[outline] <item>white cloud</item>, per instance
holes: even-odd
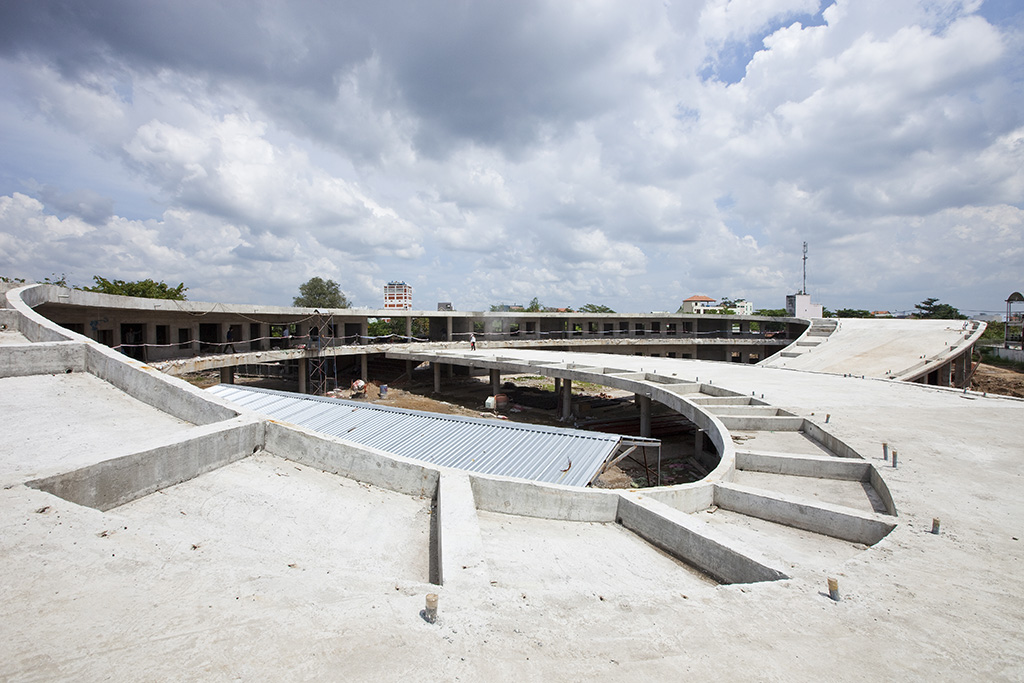
[[[986,308],[1012,269],[984,267],[1019,248],[1012,234],[1024,189],[1024,96],[1020,26],[990,24],[978,15],[979,0],[839,0],[823,9],[819,0],[712,0],[636,6],[613,2],[458,3],[394,13],[389,7],[343,2],[327,14],[310,5],[266,5],[245,13],[169,6],[157,22],[152,12],[114,13],[102,4],[58,23],[39,0],[0,52],[0,115],[15,139],[0,163],[0,267],[29,276],[68,271],[86,282],[92,274],[185,281],[195,297],[288,304],[300,282],[314,275],[335,278],[357,303],[377,304],[383,282],[401,278],[414,284],[418,304],[451,299],[462,309],[538,296],[551,306],[606,302],[619,310],[670,309],[689,293],[745,296],[759,306],[776,307],[799,282],[799,243],[812,242],[811,288],[831,307],[909,308],[938,272],[956,273],[928,296],[964,295],[964,307]]]

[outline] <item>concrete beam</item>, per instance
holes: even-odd
[[[134,398],[185,421],[200,425],[209,424],[236,417],[238,413],[224,401],[179,379],[169,377],[150,367],[128,358],[101,344],[85,344],[86,371],[108,382]]]
[[[439,583],[452,588],[488,588],[489,584],[481,530],[469,475],[459,472],[445,471],[441,473],[437,497],[437,509],[438,521],[437,534]]]
[[[754,488],[732,483],[715,483],[715,503],[722,508],[761,519],[837,538],[851,542],[872,545],[886,536],[896,525],[895,519],[846,507]]]
[[[761,416],[743,416],[723,415],[718,417],[728,430],[751,431],[779,431],[800,432],[803,426],[804,418],[798,417],[785,417],[775,416],[771,417]]]
[[[712,528],[707,524],[665,504],[640,494],[620,494],[617,521],[623,526],[686,563],[710,575],[722,583],[747,583],[778,580],[788,578],[784,572],[754,550]]]
[[[800,455],[762,451],[752,451],[736,450],[736,466],[738,470],[827,479],[868,482],[871,478],[872,464],[864,460],[848,458],[838,458],[825,455]]]
[[[72,471],[28,482],[29,486],[52,494],[77,504],[105,511],[219,468],[258,451],[264,442],[264,424],[258,417],[243,416],[230,421],[196,428],[177,435],[166,444],[107,460]]]
[[[469,474],[477,507],[481,510],[532,517],[573,521],[601,522],[606,523],[614,520],[618,506],[617,495],[614,491],[563,486]]]
[[[268,421],[266,427],[266,450],[273,454],[308,466],[401,493],[432,498],[435,493],[439,475],[438,471],[406,458],[319,434],[295,425]]]
[[[85,344],[74,342],[46,342],[32,344],[6,345],[0,346],[0,377],[15,377],[45,374],[53,374],[85,371]]]

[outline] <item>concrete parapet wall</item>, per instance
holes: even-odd
[[[742,417],[776,417],[780,416],[789,417],[793,415],[773,406],[743,405],[703,405],[704,409],[721,416]]]
[[[798,455],[738,450],[736,456],[736,465],[739,470],[807,477],[866,482],[870,480],[871,464],[864,460],[842,459],[826,456]]]
[[[469,475],[477,507],[482,510],[523,516],[572,521],[600,522],[604,523],[614,521],[618,505],[618,493],[611,491],[563,486],[476,475]]]
[[[47,342],[33,344],[0,346],[0,377],[12,377],[85,371],[85,345],[72,342]]]
[[[782,431],[797,432],[801,431],[805,420],[800,417],[782,417],[778,416],[770,417],[721,415],[719,418],[726,429],[744,431]]]
[[[482,536],[472,486],[468,475],[460,472],[445,471],[441,473],[437,499],[437,522],[438,582],[449,587],[488,587],[488,582]]]
[[[7,294],[8,306],[20,314],[17,319],[18,330],[26,338],[33,342],[46,342],[67,341],[72,338],[62,328],[43,316],[34,311],[32,307],[56,299],[56,291],[61,288],[45,285],[30,285],[11,290]]]
[[[809,438],[820,444],[833,454],[842,458],[863,458],[858,452],[814,422],[804,419],[801,431]]]
[[[155,369],[128,358],[119,353],[99,344],[92,343],[85,345],[86,370],[135,398],[175,417],[198,425],[209,424],[237,416],[238,412],[229,407],[227,403],[182,381],[167,377]]]
[[[731,483],[716,483],[715,488],[715,504],[732,511],[773,522],[857,543],[872,545],[886,536],[895,526],[895,520],[883,519],[878,515],[840,506],[762,490]]]
[[[748,583],[789,578],[785,573],[751,550],[744,548],[742,544],[721,534],[705,523],[667,505],[640,494],[621,494],[619,500],[618,521],[625,527],[676,557],[724,583]]]
[[[898,513],[892,494],[877,468],[872,465],[869,472],[869,482],[885,506],[886,511],[889,515],[896,516]]]
[[[211,471],[248,456],[260,448],[264,440],[264,424],[256,418],[245,417],[220,424],[192,429],[163,445],[101,462],[69,472],[28,482],[29,486],[52,494],[74,503],[105,511]]]
[[[276,455],[318,469],[400,493],[433,498],[436,492],[440,471],[405,458],[319,434],[301,427],[267,419],[266,432],[266,449]]]
[[[665,487],[656,487],[643,490],[643,495],[668,505],[684,513],[692,513],[707,509],[714,504],[714,490],[713,485],[705,481]]]

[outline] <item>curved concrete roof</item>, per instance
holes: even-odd
[[[817,319],[802,337],[781,352],[763,361],[761,366],[872,377],[911,379],[947,361],[975,343],[985,330],[985,323],[972,321],[917,319]]]
[[[0,679],[318,678],[397,679],[759,678],[772,680],[1017,679],[1024,666],[1019,640],[1024,602],[1017,588],[1023,511],[1020,437],[1006,426],[1022,424],[1024,402],[902,382],[736,364],[661,358],[503,350],[449,358],[450,362],[535,363],[539,373],[613,371],[610,381],[632,382],[701,409],[735,451],[735,465],[707,484],[632,492],[584,491],[435,469],[252,416],[43,320],[13,294],[11,319],[28,342],[0,345],[0,409],[5,429],[0,445],[0,568],[6,577],[0,617]],[[675,553],[686,547],[741,582],[714,582],[653,547],[652,542]],[[440,594],[439,621],[429,625],[419,616],[426,592]],[[879,511],[878,476],[900,515]],[[892,530],[880,540],[850,540],[887,522]],[[116,410],[79,412],[95,395]],[[838,578],[841,602],[829,601],[825,578]],[[882,442],[899,452],[899,468],[882,459]],[[938,516],[942,533],[929,533]]]

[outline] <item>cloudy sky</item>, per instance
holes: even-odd
[[[186,282],[192,300],[286,304],[312,275],[335,279],[356,305],[377,307],[387,280],[409,281],[417,309],[451,300],[459,310],[478,310],[493,303],[606,304],[620,311],[675,310],[689,294],[741,297],[771,309],[801,287],[801,243],[809,242],[808,291],[828,308],[908,309],[930,295],[966,310],[1001,310],[1008,293],[1024,288],[1024,5],[1016,0],[697,0],[650,2],[553,0],[401,2],[179,0],[0,0],[0,275],[36,279],[64,273],[73,284],[90,284],[92,276]]]

